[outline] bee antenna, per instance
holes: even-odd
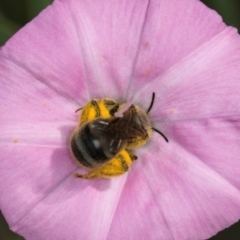
[[[153,105],[155,98],[155,92],[153,92],[152,95],[152,99],[149,107],[147,111],[147,113],[149,113]]]
[[[76,113],[82,109],[82,107],[80,108],[79,108],[74,112]]]
[[[166,136],[158,130],[154,128],[151,128],[158,133],[164,138],[166,142],[169,142]]]

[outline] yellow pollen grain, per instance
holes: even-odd
[[[145,46],[147,46],[151,43],[148,41],[147,41],[145,42]]]
[[[14,143],[18,143],[20,141],[18,139],[14,139],[13,141]]]
[[[170,112],[172,114],[175,112],[174,109],[171,109]]]

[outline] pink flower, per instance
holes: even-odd
[[[240,219],[240,149],[239,144],[240,118],[240,39],[235,29],[225,25],[217,14],[196,0],[137,0],[131,1],[57,0],[49,7],[8,41],[0,52],[0,113],[1,138],[0,163],[0,207],[11,228],[28,239],[40,240],[51,239],[66,240],[87,239],[206,239]],[[137,150],[138,159],[127,175],[108,180],[85,180],[72,178],[73,173],[83,171],[74,165],[69,153],[68,143],[70,134],[76,125],[78,116],[74,111],[92,99],[108,97],[121,101],[132,100],[147,110],[153,90],[156,94],[156,100],[150,115],[153,125],[164,133],[170,139],[168,144],[156,132],[147,146]]]

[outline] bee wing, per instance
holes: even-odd
[[[100,118],[90,123],[89,124],[90,130],[92,134],[93,134],[95,139],[99,139],[99,142],[102,148],[106,150],[106,154],[107,153],[113,157],[114,156],[123,149],[123,148],[126,143],[126,139],[124,139],[122,134],[118,131],[114,131],[113,127],[109,129],[109,125],[111,125],[114,118],[106,119],[102,119]]]
[[[133,104],[128,110],[123,113],[123,117],[119,118],[118,117],[104,118],[99,118],[89,123],[90,130],[96,140],[97,138],[100,146],[107,152],[111,155],[116,155],[126,145],[128,140],[133,139],[139,137],[144,137],[148,134],[145,128],[139,125],[139,117],[137,113],[136,109]]]
[[[138,137],[145,137],[147,133],[146,129],[142,127],[143,128],[139,127],[139,122],[137,122],[138,120],[136,108],[132,104],[129,109],[123,113],[123,117],[119,118],[115,118],[111,120],[111,121],[106,128],[106,131],[112,132],[116,132],[115,133],[119,139],[126,140]]]

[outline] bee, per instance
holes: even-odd
[[[109,178],[123,174],[128,171],[133,161],[137,160],[137,156],[132,151],[146,144],[149,139],[151,138],[153,130],[157,132],[168,142],[168,140],[163,133],[151,126],[150,120],[148,115],[153,105],[155,97],[155,93],[153,93],[151,103],[147,111],[136,105],[132,105],[124,112],[122,117],[116,117],[115,113],[122,109],[125,104],[119,104],[111,99],[107,99],[93,100],[87,103],[84,107],[75,111],[83,110],[82,111],[79,124],[74,131],[70,139],[71,153],[76,164],[89,170],[88,174],[81,175],[77,173],[73,175],[78,178],[83,178],[87,179],[94,178]]]

